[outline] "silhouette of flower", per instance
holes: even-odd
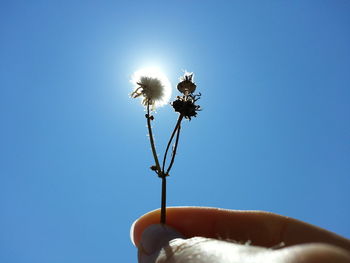
[[[191,117],[196,117],[197,115],[197,111],[200,111],[200,106],[195,104],[196,101],[200,98],[201,94],[195,95],[191,94],[187,96],[178,96],[176,100],[172,102],[172,105],[175,111],[178,112],[187,119],[191,120]]]
[[[184,76],[180,78],[181,82],[178,83],[177,88],[178,90],[186,96],[193,93],[194,92],[196,88],[196,84],[193,81],[193,73],[191,73],[185,72]]]
[[[196,105],[196,101],[200,98],[201,94],[196,94],[192,93],[196,90],[196,85],[193,81],[193,73],[185,72],[184,76],[180,78],[177,88],[183,95],[177,97],[171,104],[175,111],[179,113],[177,121],[166,147],[162,162],[159,161],[152,130],[152,123],[155,119],[151,112],[155,107],[162,106],[168,103],[171,95],[171,86],[169,81],[166,76],[158,72],[148,69],[135,72],[131,80],[135,86],[134,90],[131,94],[132,99],[140,97],[142,99],[141,103],[146,107],[146,112],[145,116],[147,121],[148,135],[151,147],[154,163],[150,168],[151,170],[155,172],[162,181],[160,223],[162,224],[166,224],[166,180],[173,166],[178,146],[181,128],[181,123],[184,118],[191,120],[192,117],[196,117],[199,110],[200,112],[200,106]],[[170,145],[174,143],[172,147]]]
[[[143,69],[135,72],[131,80],[135,87],[134,91],[131,93],[131,97],[134,98],[141,97],[142,99],[141,103],[145,106],[149,105],[152,106],[152,109],[162,106],[168,103],[171,95],[171,85],[169,81],[165,75],[154,69]]]
[[[197,111],[200,111],[200,106],[195,104],[195,102],[199,99],[200,99],[201,94],[193,94],[193,93],[196,89],[196,85],[193,81],[193,73],[191,73],[185,72],[184,76],[180,78],[180,82],[178,83],[177,88],[182,94],[183,92],[183,96],[177,96],[176,100],[171,103],[175,111],[180,113],[181,115],[187,119],[191,120],[191,117],[196,117],[197,113]]]

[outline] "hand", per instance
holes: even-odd
[[[131,231],[131,237],[138,250],[138,258],[140,263],[201,263],[205,262],[222,263],[324,263],[350,263],[350,241],[333,233],[309,224],[297,220],[271,213],[258,211],[238,211],[213,208],[189,207],[167,208],[167,225],[159,225],[160,211],[156,210],[146,214],[137,220],[133,225]]]

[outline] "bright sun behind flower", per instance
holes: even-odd
[[[135,98],[139,97],[142,99],[141,103],[146,107],[148,103],[154,110],[154,108],[163,106],[169,102],[171,95],[171,85],[168,79],[159,69],[155,68],[144,68],[135,72],[132,77],[131,81],[135,86],[134,90],[131,94],[131,97]]]

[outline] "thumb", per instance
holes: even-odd
[[[154,263],[159,255],[162,248],[167,246],[171,240],[178,238],[184,238],[184,236],[174,229],[166,225],[162,224],[154,224],[146,228],[142,234],[140,242],[138,248],[138,259],[139,263]]]

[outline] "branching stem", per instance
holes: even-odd
[[[166,177],[168,176],[175,159],[176,152],[179,139],[180,132],[181,126],[181,122],[183,118],[183,115],[180,115],[175,126],[168,143],[166,149],[163,159],[162,168],[160,176],[162,180],[161,202],[161,214],[160,223],[165,225],[166,221]],[[172,142],[175,135],[176,133],[176,138],[175,143],[172,154],[172,158],[168,168],[165,173],[165,168],[166,160],[171,143]]]
[[[163,159],[162,168],[160,165],[158,158],[154,141],[151,123],[152,118],[150,114],[150,105],[151,104],[147,103],[147,114],[146,116],[150,142],[153,156],[154,158],[156,168],[156,172],[162,180],[161,201],[161,214],[160,223],[165,224],[166,222],[166,179],[172,167],[174,162],[178,144],[180,134],[181,126],[181,122],[184,116],[181,113],[175,126],[168,143],[166,149]],[[171,160],[169,166],[165,171],[165,166],[168,153],[171,144],[173,140],[175,135],[176,135],[175,143],[172,151],[172,155]]]
[[[178,119],[175,127],[168,142],[165,153],[163,158],[162,169],[163,173],[165,170],[165,166],[166,160],[171,143],[175,135],[180,128],[182,119],[183,119],[183,115],[180,115]],[[170,170],[169,168],[166,170]],[[168,173],[167,171],[166,175]],[[177,140],[178,142],[178,139]],[[177,145],[176,146],[177,148]]]
[[[168,168],[165,174],[168,175],[171,169],[174,162],[176,153],[179,140],[180,133],[181,127],[181,125],[179,125],[177,130],[175,142],[172,153],[172,157]]]

